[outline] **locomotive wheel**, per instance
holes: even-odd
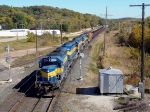
[[[36,88],[36,95],[39,97],[43,96],[45,93],[45,92],[44,88],[39,87],[41,88]]]

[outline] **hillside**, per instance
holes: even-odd
[[[62,24],[62,27],[63,31],[67,32],[80,30],[80,29],[84,28],[93,27],[99,25],[103,25],[104,21],[104,19],[99,17],[95,15],[89,14],[83,14],[72,10],[66,9],[65,8],[61,9],[57,7],[45,6],[38,6],[20,7],[12,7],[4,5],[0,5],[0,11],[1,9],[0,16],[0,25],[1,25],[3,29],[22,28],[34,28],[36,27],[38,29],[50,29],[48,28],[55,29],[60,29],[60,24]]]

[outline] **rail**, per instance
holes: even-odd
[[[15,109],[20,103],[23,99],[27,92],[33,87],[34,83],[30,84],[29,87],[27,87],[25,85],[36,75],[38,71],[37,71],[31,75],[24,83],[19,86],[19,87],[20,88],[15,91],[14,92],[10,97],[1,104],[0,108],[0,112],[7,111],[11,112],[15,110]],[[25,92],[21,93],[23,92],[20,92],[20,90],[24,90],[25,88]],[[23,87],[24,85],[25,87]]]
[[[36,112],[40,111],[49,112],[49,110],[51,103],[53,99],[52,97],[40,97],[38,101],[36,103],[31,112],[35,112],[38,111]],[[42,104],[42,109],[41,107]]]

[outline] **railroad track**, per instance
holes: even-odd
[[[0,107],[0,112],[9,112],[7,111],[11,112],[15,111],[19,107],[26,97],[26,95],[29,91],[34,85],[33,81],[34,83],[34,80],[35,82],[34,77],[32,81],[29,80],[33,78],[31,77],[33,77],[37,74],[37,70],[29,79],[20,86],[18,90],[11,95]],[[55,102],[60,94],[58,93],[60,93],[67,78],[67,76],[71,70],[72,67],[78,58],[76,59],[74,59],[74,60],[70,68],[69,67],[67,74],[66,72],[66,77],[64,79],[62,84],[61,82],[61,86],[60,89],[56,90],[56,92],[55,97],[42,97],[37,99],[32,105],[32,107],[30,103],[29,105],[29,101],[25,101],[27,102],[25,103],[27,108],[31,108],[29,109],[33,112],[34,111],[43,111],[43,109],[47,112],[52,110],[53,106],[54,106]],[[37,59],[31,60],[33,61],[23,62],[24,63],[23,64],[27,64],[37,60]],[[18,66],[21,66],[22,64],[22,63],[19,63]],[[27,97],[30,99],[33,99],[31,98]],[[33,83],[28,83],[31,82]],[[35,97],[34,95],[34,97],[33,100]],[[53,103],[51,102],[54,101]],[[16,67],[15,65],[14,67]],[[93,42],[93,39],[92,40]],[[25,109],[25,106],[24,107]]]
[[[22,66],[33,63],[34,62],[40,59],[46,55],[42,55],[42,56],[37,57],[39,58],[35,58],[28,60],[22,61],[15,64],[11,65],[11,68],[19,67]],[[5,68],[0,68],[0,72],[4,72],[3,71],[8,69],[8,67],[3,67]]]
[[[55,91],[55,98],[54,96],[53,101],[50,106],[49,111],[49,112],[53,111],[53,107],[54,107],[57,101],[57,99],[60,95],[61,92],[63,92],[65,91],[62,91],[64,85],[70,72],[71,72],[71,70],[78,58],[76,58],[73,62],[69,69],[68,70],[68,71],[65,77],[64,78],[62,83],[61,84],[60,88],[59,89]],[[89,44],[86,44],[82,50],[80,51],[83,52],[86,47],[88,47]],[[93,41],[95,37],[91,39],[93,40],[90,41],[90,43],[93,42]],[[102,30],[100,33],[101,33],[104,31]],[[67,91],[64,92],[68,92],[69,91]]]
[[[41,111],[45,112],[49,112],[50,106],[53,99],[53,97],[45,96],[41,97],[40,97],[37,102],[33,108],[31,112],[43,112]]]
[[[22,66],[33,63],[39,60],[45,56],[46,54],[42,55],[41,55],[35,58],[33,58],[22,61],[17,62],[13,64],[12,62],[11,67],[12,68],[18,67]],[[4,68],[0,68],[0,72],[3,72],[4,70],[8,70],[8,67],[2,67]],[[61,45],[54,45],[56,46],[52,46],[52,48],[55,48]]]
[[[36,72],[33,72],[29,78],[22,84],[19,86],[19,89],[16,89],[12,95],[0,105],[0,112],[13,112],[15,109],[16,111],[16,109],[21,103],[25,97],[27,93],[34,85],[33,80],[36,80],[34,79],[36,74],[37,74],[38,71],[34,71]]]
[[[121,111],[126,112],[130,111],[133,112],[143,111],[144,112],[144,111],[147,107],[146,103],[142,102],[140,103],[134,103],[126,105],[120,106],[115,107],[113,110],[117,110]],[[147,111],[146,110],[146,112],[147,112]]]

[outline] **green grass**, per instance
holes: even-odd
[[[37,47],[36,46],[36,42],[27,42],[27,39],[21,39],[23,40],[18,40],[7,42],[0,42],[0,53],[5,52],[4,47],[7,45],[9,45],[10,49],[10,53],[12,51],[19,50],[23,50],[33,48]],[[38,47],[46,47],[60,44],[61,39],[60,36],[61,35],[55,35],[53,40],[53,36],[51,35],[46,34],[42,36],[38,36],[37,40],[38,39],[37,43]],[[77,36],[68,36],[67,39],[69,40],[64,40],[64,42],[65,42],[72,39],[73,38]],[[0,37],[1,38],[13,38],[11,37]]]
[[[2,37],[1,35],[0,39],[12,38],[14,37],[11,36],[6,36]]]
[[[0,45],[0,53],[2,53],[6,52],[4,48],[5,48],[6,45],[9,45],[10,49],[10,52],[20,50],[24,50],[34,48],[36,48],[36,42],[27,42],[27,39],[21,39],[23,40],[18,40],[7,42],[1,42]],[[60,43],[60,36],[55,36],[53,39],[51,35],[43,35],[45,36],[41,36],[36,39],[38,39],[37,43],[37,47],[40,48],[44,47],[48,47],[56,45],[59,45]],[[14,62],[13,60],[12,64],[16,64],[20,62],[21,61],[25,61],[30,60],[34,58],[36,58],[36,54],[34,53],[32,54],[28,54],[24,56],[17,58]],[[56,48],[52,48],[50,49],[45,50],[41,51],[38,51],[38,54],[43,55],[44,55],[55,49]],[[72,36],[70,37],[66,37],[69,38],[73,38]],[[12,37],[8,37],[6,38],[10,38]],[[66,41],[67,40],[63,41],[66,42]]]
[[[94,74],[97,74],[98,70],[98,69],[94,64],[90,63],[89,68]]]
[[[95,45],[93,45],[98,47],[96,47],[90,46],[89,49],[91,49],[92,53],[91,60],[89,67],[90,70],[95,74],[97,74],[99,66],[100,67],[101,67],[100,63],[101,64],[98,60],[100,52],[101,52],[102,46],[103,45],[100,41],[100,43],[98,43]]]
[[[5,52],[4,47],[7,45],[9,45],[10,49],[10,51],[21,50],[32,48],[35,48],[35,43],[31,42],[27,42],[26,39],[22,39],[24,40],[13,41],[7,42],[1,42],[0,45],[0,52]]]
[[[34,59],[35,57],[36,59],[36,53],[31,53],[33,54],[28,54],[20,57],[13,61],[12,64],[12,65],[19,64],[21,62],[22,62]],[[39,51],[38,50],[38,54],[43,55],[45,55],[55,49],[56,48],[50,48],[45,50]]]
[[[122,105],[127,105],[129,102],[130,98],[126,97],[118,97],[120,98],[113,100],[116,102]]]
[[[98,46],[92,49],[93,51],[93,55],[91,56],[92,60],[92,61],[96,62],[94,61],[98,61],[97,60],[101,51],[102,45],[102,43],[98,43],[94,46]]]

